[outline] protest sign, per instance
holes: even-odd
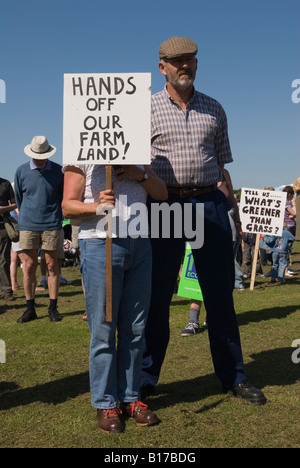
[[[64,106],[63,129],[63,164],[82,164],[101,165],[150,164],[151,146],[151,135],[150,131],[151,119],[151,73],[125,74],[64,74]]]
[[[242,231],[250,233],[257,234],[281,236],[283,227],[285,207],[286,203],[286,193],[284,192],[272,191],[257,189],[242,188],[240,203],[240,216],[242,224]]]
[[[250,286],[250,290],[253,290],[255,281],[257,261],[259,250],[259,243],[261,235],[266,235],[281,236],[283,228],[285,208],[286,204],[286,192],[272,191],[257,189],[242,188],[240,203],[240,217],[242,224],[242,232],[257,234],[253,259],[251,281]]]
[[[194,262],[192,251],[189,245],[187,245],[181,275],[177,293],[178,296],[188,298],[194,300],[203,301],[203,298],[197,275]]]

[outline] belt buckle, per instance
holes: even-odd
[[[188,190],[186,189],[180,189],[179,196],[182,198],[184,198],[188,196],[187,194]]]

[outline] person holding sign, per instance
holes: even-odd
[[[194,226],[199,208],[204,205],[204,245],[200,248],[192,248],[195,265],[207,313],[208,327],[212,356],[216,373],[226,391],[257,404],[264,404],[266,400],[264,394],[247,382],[244,370],[239,331],[233,302],[234,270],[232,235],[228,217],[226,196],[217,187],[217,183],[223,179],[222,168],[232,160],[227,130],[227,121],[225,112],[217,101],[195,90],[193,85],[197,69],[197,44],[188,38],[172,37],[164,42],[159,49],[159,68],[166,81],[166,85],[163,90],[152,97],[152,170],[167,183],[169,195],[168,202],[170,206],[174,203],[190,205],[193,217],[189,223]],[[186,239],[184,235],[180,238],[174,235],[167,238],[152,239],[153,258],[152,297],[145,335],[145,348],[142,371],[142,390],[145,394],[153,392],[158,381],[169,340],[169,308],[185,247]]]
[[[83,165],[64,167],[65,176],[64,195],[62,206],[65,218],[81,220],[79,235],[81,258],[81,265],[85,296],[87,317],[91,334],[90,355],[90,381],[92,404],[97,410],[98,425],[103,432],[123,432],[124,427],[119,417],[120,411],[119,402],[126,413],[134,418],[138,425],[150,426],[159,422],[157,416],[145,405],[140,400],[140,378],[144,331],[150,302],[152,257],[150,241],[148,235],[148,222],[141,222],[142,229],[134,233],[135,221],[133,215],[138,204],[140,212],[146,207],[147,193],[157,200],[167,199],[167,190],[164,182],[158,178],[150,168],[130,165],[117,168],[113,174],[113,190],[106,188],[105,167],[100,165]],[[112,322],[106,321],[106,220],[105,211],[113,204],[112,217],[112,273],[113,294],[112,307]]]

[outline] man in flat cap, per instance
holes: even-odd
[[[228,217],[226,196],[217,188],[217,183],[223,179],[224,164],[232,162],[232,158],[227,129],[227,118],[222,106],[215,100],[193,89],[197,68],[197,44],[187,37],[171,37],[159,47],[159,69],[166,79],[166,85],[163,90],[152,97],[152,167],[158,176],[165,181],[169,192],[168,205],[180,204],[184,214],[186,204],[191,205],[192,220],[182,216],[182,236],[178,238],[177,233],[165,239],[162,232],[159,238],[152,238],[153,260],[152,297],[145,337],[145,350],[143,359],[141,391],[145,394],[154,392],[160,373],[169,341],[169,308],[186,244],[185,229],[187,221],[194,227],[199,205],[204,206],[204,242],[201,248],[192,248],[195,265],[205,304],[211,350],[215,371],[225,391],[259,406],[266,402],[263,392],[255,388],[245,378],[239,331],[233,302],[234,270],[232,235]]]

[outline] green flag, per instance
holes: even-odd
[[[195,300],[203,301],[203,298],[197,275],[194,262],[192,251],[189,245],[187,245],[182,271],[177,294],[178,296],[187,298]]]

